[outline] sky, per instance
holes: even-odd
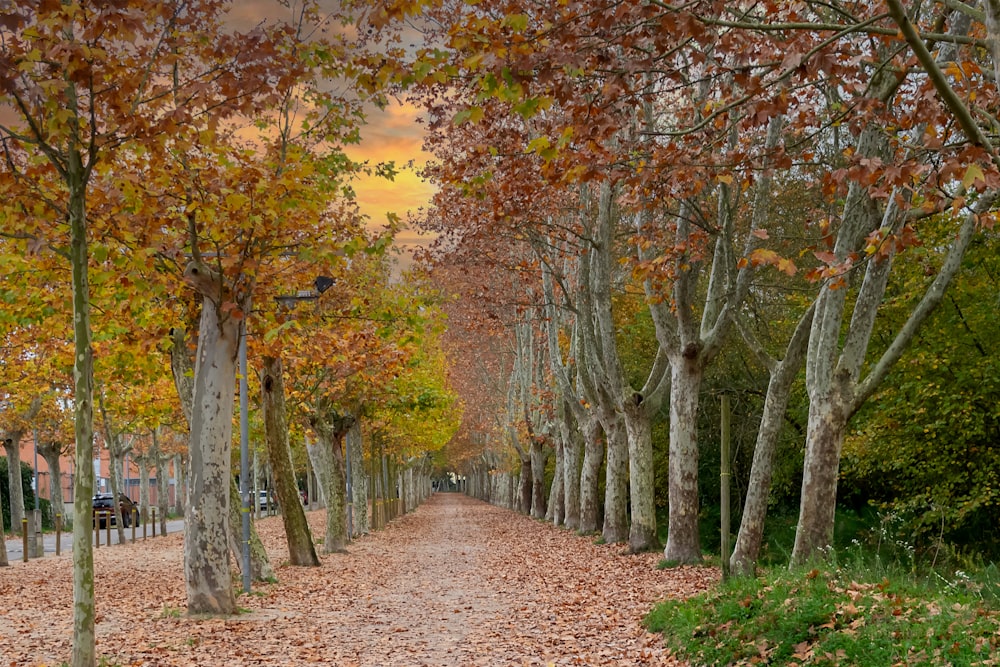
[[[345,147],[346,154],[355,161],[367,161],[373,166],[379,162],[394,161],[398,167],[413,161],[413,168],[401,171],[392,182],[376,177],[365,177],[354,183],[358,203],[362,213],[368,216],[372,229],[383,227],[388,212],[393,212],[403,221],[409,213],[417,213],[420,208],[427,206],[434,191],[432,186],[418,177],[415,171],[425,164],[429,156],[421,151],[424,126],[418,122],[418,111],[415,107],[391,101],[385,110],[374,108],[368,110],[367,125],[362,128],[362,140],[360,144]],[[265,18],[288,18],[288,9],[283,8],[274,0],[237,0],[230,7],[231,26],[245,31]],[[409,265],[408,251],[422,242],[420,235],[412,230],[404,230],[398,234],[395,245],[408,254],[400,260],[403,268]],[[333,4],[337,0],[318,0],[323,4]],[[299,5],[298,0],[292,0],[292,8]]]

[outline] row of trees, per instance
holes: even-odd
[[[437,248],[469,298],[490,302],[488,315],[461,344],[478,350],[477,411],[466,411],[465,443],[508,442],[519,464],[519,504],[539,516],[546,506],[538,453],[544,445],[555,452],[554,514],[571,527],[592,531],[603,513],[602,536],[643,551],[657,546],[651,419],[663,406],[669,417],[667,561],[699,561],[699,426],[704,381],[723,351],[739,344],[768,372],[741,523],[731,563],[734,572],[751,573],[759,555],[779,439],[795,381],[803,376],[807,412],[798,441],[804,445],[797,531],[791,561],[797,564],[822,555],[832,542],[841,458],[850,420],[882,384],[945,294],[976,237],[992,238],[998,196],[996,10],[993,3],[812,2],[566,3],[532,6],[512,1],[498,3],[441,2],[430,9],[394,2],[380,14],[387,23],[421,10],[430,47],[384,71],[398,80],[430,116],[428,148],[439,160],[427,171],[442,187],[424,226],[441,236]],[[642,367],[628,367],[629,323],[638,300],[656,340]],[[504,469],[504,453],[486,452],[485,466]],[[919,261],[919,275],[906,270],[910,256]],[[601,506],[597,470],[605,471]]]
[[[351,15],[325,12],[317,3],[275,3],[284,16],[243,29],[227,16],[228,3],[208,0],[167,3],[51,2],[41,0],[5,5],[0,16],[0,144],[4,153],[0,177],[0,285],[3,383],[0,412],[9,456],[28,429],[36,429],[58,448],[74,443],[74,667],[96,664],[91,507],[95,436],[119,459],[144,436],[163,455],[179,445],[186,454],[185,566],[189,613],[229,613],[236,609],[229,549],[241,543],[231,461],[240,341],[246,342],[262,417],[262,429],[293,564],[319,564],[295,486],[291,443],[310,433],[312,457],[328,508],[327,551],[344,546],[344,440],[363,423],[384,454],[428,473],[426,455],[440,448],[454,426],[453,396],[442,376],[433,292],[424,284],[390,282],[389,250],[396,224],[370,232],[353,199],[351,180],[370,167],[349,161],[342,149],[360,138],[365,103],[380,102],[380,93],[361,94],[355,84],[362,47],[352,42]],[[265,577],[266,556],[255,542],[254,570]],[[393,165],[379,165],[378,172],[392,178]]]

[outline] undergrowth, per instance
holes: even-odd
[[[711,591],[684,601],[668,601],[657,606],[644,620],[649,631],[663,633],[666,642],[678,656],[698,665],[910,665],[1000,665],[1000,579],[994,565],[973,576],[961,572],[952,579],[919,577],[899,571],[873,578],[871,567],[828,567],[793,570],[773,568],[757,578],[733,578]]]
[[[684,601],[668,601],[656,606],[644,621],[649,631],[663,633],[665,642],[677,655],[695,665],[855,665],[861,667],[889,666],[1000,665],[1000,567],[940,541],[923,550],[914,549],[894,515],[873,514],[842,523],[845,527],[821,565],[790,570],[786,567],[791,531],[775,531],[769,555],[758,577],[732,578],[712,590]]]

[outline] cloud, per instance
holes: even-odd
[[[392,181],[372,176],[359,179],[354,185],[359,205],[363,213],[368,214],[375,226],[384,223],[386,212],[392,212],[404,219],[407,213],[428,205],[435,190],[433,186],[419,177],[414,171],[423,167],[428,157],[422,150],[424,126],[418,122],[419,110],[411,105],[392,103],[385,109],[372,111],[362,132],[361,144],[346,147],[346,151],[353,160],[368,161],[371,166],[383,162],[394,161],[401,170]],[[410,168],[404,167],[411,159],[414,165]]]

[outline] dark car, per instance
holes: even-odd
[[[106,524],[106,517],[110,516],[111,525],[115,525],[115,518],[113,506],[113,498],[112,494],[98,494],[93,497],[92,504],[94,516],[94,525],[99,528],[104,528]],[[119,494],[119,505],[121,512],[124,527],[130,527],[134,518],[138,524],[138,519],[137,506],[133,501],[123,494]]]

